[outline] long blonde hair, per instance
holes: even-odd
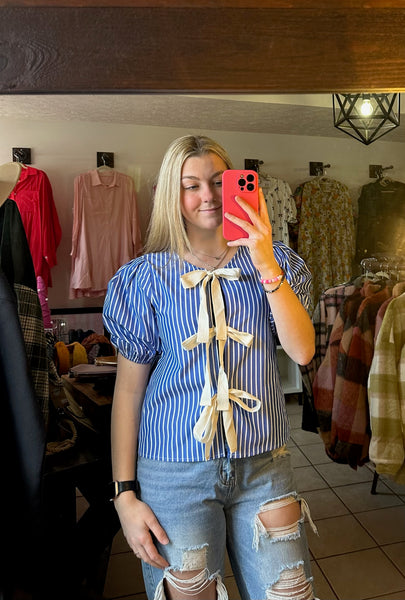
[[[191,157],[196,157],[211,153],[218,155],[224,162],[227,168],[232,168],[232,163],[228,154],[218,143],[206,136],[188,135],[176,139],[170,145],[166,152],[161,165],[155,190],[154,201],[145,248],[145,252],[168,251],[172,254],[176,252],[182,259],[189,248],[189,243],[181,210],[181,175],[184,162]]]

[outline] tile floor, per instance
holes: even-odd
[[[293,460],[299,490],[308,501],[313,519],[318,529],[319,537],[314,534],[308,524],[308,535],[316,595],[322,600],[405,600],[405,487],[379,477],[376,496],[370,493],[373,476],[372,464],[367,465],[355,471],[349,467],[332,462],[326,455],[318,435],[301,430],[301,409],[296,396],[287,396],[287,403],[292,429],[292,435],[289,445]],[[120,531],[115,538],[109,563],[104,593],[106,598],[117,600],[146,600],[140,564],[130,551]],[[239,600],[239,595],[229,566],[225,580],[230,600]]]

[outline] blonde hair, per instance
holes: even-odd
[[[213,153],[220,157],[224,162],[227,168],[232,168],[232,163],[228,154],[218,143],[206,136],[187,135],[176,139],[170,145],[165,154],[161,165],[155,190],[154,201],[145,248],[145,252],[168,251],[172,254],[177,253],[182,259],[189,248],[189,243],[181,210],[181,174],[184,163],[188,158],[202,156],[206,154]]]

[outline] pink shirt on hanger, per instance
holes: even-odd
[[[107,172],[95,169],[77,176],[74,182],[74,193],[72,247],[71,253],[72,261],[69,298],[101,296],[105,294],[108,283],[119,267],[141,253],[141,238],[139,225],[136,195],[132,178],[113,169]]]

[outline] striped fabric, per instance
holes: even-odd
[[[199,344],[187,351],[181,344],[197,333],[200,302],[201,284],[186,289],[181,282],[181,276],[199,268],[166,253],[156,253],[142,256],[124,265],[110,281],[104,307],[104,324],[111,334],[111,341],[121,354],[128,359],[140,363],[156,363],[149,382],[144,401],[139,436],[139,456],[156,460],[189,462],[205,460],[204,445],[193,437],[193,429],[202,411],[200,400],[206,378],[206,344]],[[235,403],[231,404],[238,445],[233,457],[246,457],[273,450],[283,445],[289,436],[289,427],[276,358],[276,333],[268,301],[259,281],[259,274],[252,264],[248,250],[241,246],[225,268],[240,269],[240,277],[236,279],[222,277],[218,278],[224,302],[226,325],[236,331],[253,334],[253,342],[249,347],[228,336],[226,340],[223,359],[229,387],[247,392],[244,402],[252,407],[251,395],[261,400],[261,408],[256,412],[248,412]],[[303,304],[307,307],[311,280],[309,272],[301,258],[282,242],[274,242],[274,248],[276,259],[285,272],[288,281]],[[212,444],[210,459],[230,455],[220,417]],[[209,370],[212,376],[212,394],[218,392],[215,388],[219,366],[217,344],[210,344],[208,350]],[[208,309],[212,325],[211,286],[207,284]]]

